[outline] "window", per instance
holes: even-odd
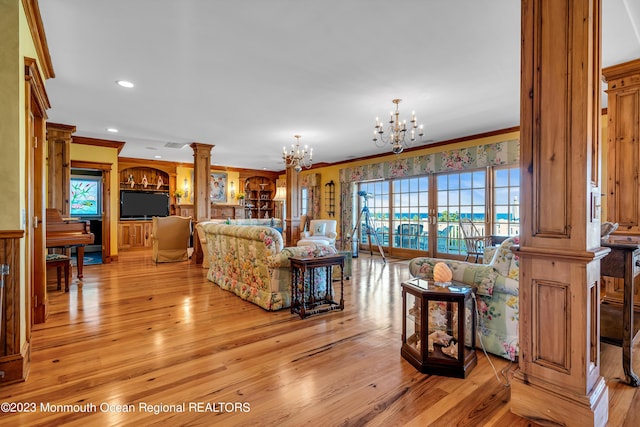
[[[375,181],[377,182],[360,183],[358,192],[368,194],[365,196],[360,196],[360,211],[358,221],[358,225],[360,233],[360,243],[369,243],[368,229],[371,233],[371,242],[373,245],[377,244],[374,234],[376,235],[381,246],[389,246],[389,181]]]
[[[393,180],[393,217],[392,228],[394,236],[393,241],[393,247],[411,249],[428,250],[429,202],[429,179],[426,175],[425,177],[418,177]]]
[[[459,223],[462,218],[471,219],[481,235],[511,236],[519,234],[519,168],[513,165],[452,172],[380,181],[358,183],[358,192],[367,196],[359,196],[360,213],[358,218],[361,244],[368,244],[367,219],[362,210],[366,205],[369,216],[370,228],[377,236],[381,245],[388,247],[390,251],[397,249],[428,251],[430,255],[447,254],[464,256],[467,252]],[[377,242],[372,237],[372,245]]]
[[[308,197],[309,191],[307,187],[302,187],[301,190],[300,205],[301,203],[300,210],[300,215],[307,215],[308,209],[308,203],[309,199]]]
[[[481,170],[441,174],[436,176],[437,184],[437,207],[438,211],[437,222],[437,230],[438,234],[437,243],[437,249],[438,253],[466,254],[466,250],[459,227],[460,218],[469,218],[476,226],[481,234],[485,234],[486,224],[486,170]]]
[[[85,176],[72,176],[70,180],[70,215],[81,217],[101,217],[102,213],[101,202],[101,197],[102,185],[101,177]]]
[[[512,236],[520,234],[519,212],[520,188],[520,175],[518,167],[503,167],[494,169],[493,188],[494,186],[494,200],[493,235],[504,236]]]

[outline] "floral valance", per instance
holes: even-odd
[[[465,148],[455,149],[419,156],[394,160],[342,169],[340,171],[340,182],[344,183],[415,176],[435,173],[473,169],[490,166],[515,164],[519,162],[520,152],[519,140],[510,140],[502,142]]]

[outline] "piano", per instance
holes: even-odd
[[[83,268],[84,246],[93,243],[95,236],[89,229],[89,221],[66,219],[62,217],[60,211],[54,208],[46,208],[46,248],[65,248],[76,247],[78,279],[83,279]]]

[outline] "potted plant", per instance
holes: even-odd
[[[181,203],[181,198],[183,195],[183,191],[179,189],[176,189],[173,194],[176,199],[176,203],[179,204]]]
[[[243,192],[239,192],[237,195],[237,199],[239,203],[239,205],[244,205],[245,193]]]

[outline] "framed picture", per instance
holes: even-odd
[[[216,203],[227,203],[227,194],[226,190],[227,186],[227,173],[210,173],[210,201]]]

